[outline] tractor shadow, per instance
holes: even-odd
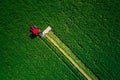
[[[31,34],[28,36],[32,39],[36,38],[37,36],[33,34]]]

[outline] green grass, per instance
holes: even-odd
[[[38,21],[32,17],[36,17],[32,14],[34,12],[30,11],[30,13],[26,13],[29,12],[29,9],[34,10],[34,9],[32,6],[28,5],[22,1],[18,0],[13,1],[1,1],[0,6],[1,10],[0,15],[1,13],[0,20],[0,43],[0,80],[79,80],[78,76],[77,76],[69,69],[67,65],[60,60],[59,61],[59,57],[55,55],[55,52],[48,47],[42,40],[38,38],[32,39],[29,37],[30,33],[29,30],[29,26],[36,23],[37,24],[41,24],[34,21]]]
[[[119,55],[120,49],[120,23],[119,17],[120,11],[120,4],[119,6],[120,1],[118,0],[56,0],[28,0],[3,0],[1,1],[0,2],[0,33],[0,79],[8,80],[12,79],[12,80],[21,78],[22,80],[25,79],[34,79],[34,78],[39,80],[46,79],[52,79],[54,78],[53,74],[56,74],[52,72],[58,70],[59,68],[59,71],[57,77],[55,80],[61,78],[60,75],[64,77],[62,80],[65,79],[74,79],[76,80],[76,78],[72,72],[70,72],[69,68],[65,68],[65,64],[61,61],[59,60],[57,56],[55,57],[54,51],[49,48],[43,41],[37,38],[32,40],[29,37],[30,32],[29,31],[29,26],[33,24],[35,24],[42,30],[43,30],[49,25],[53,28],[53,32],[58,36],[63,43],[65,43],[80,60],[100,79],[103,80],[119,80],[120,78],[120,72],[119,74],[120,68],[119,69],[120,64],[119,61],[120,53]],[[48,60],[46,61],[50,63],[45,63],[44,58],[49,58],[48,55],[49,54],[54,57],[50,60],[52,61]],[[51,66],[44,68],[40,68],[39,64],[44,66],[50,64],[51,62]],[[52,64],[54,64],[59,67],[55,69],[50,69],[52,68]],[[67,78],[65,74],[69,75],[70,73],[72,78]],[[58,66],[59,63],[61,63],[61,67]],[[44,77],[40,77],[40,74],[44,75],[42,76]],[[48,73],[44,73],[42,72],[46,72],[46,69]],[[41,55],[44,51],[45,54]],[[35,57],[37,56],[35,55],[40,55],[40,56]],[[48,76],[50,77],[46,77],[46,75]],[[36,63],[39,62],[38,64]]]
[[[65,9],[64,7],[62,14],[60,14],[67,18],[65,18],[66,20],[62,23],[63,25],[62,26],[56,25],[54,26],[58,26],[60,27],[55,27],[54,30],[55,34],[74,52],[82,61],[84,63],[91,69],[93,73],[97,75],[100,79],[104,79],[104,80],[108,79],[112,80],[116,79],[120,79],[119,75],[119,66],[120,64],[118,58],[119,60],[120,54],[119,56],[120,48],[120,37],[119,32],[120,34],[120,29],[119,25],[120,21],[118,17],[119,17],[120,11],[119,13],[120,7],[119,9],[119,4],[118,0],[111,1],[113,0],[107,1],[103,0],[101,1],[84,1],[74,2],[70,4],[63,6],[67,8]],[[61,18],[61,22],[63,18]]]
[[[0,46],[1,44],[0,53],[0,79],[3,80],[20,80],[18,79],[25,80],[34,80],[32,79],[39,80],[47,79],[50,80],[64,80],[62,79],[69,80],[79,80],[79,79],[64,63],[58,59],[58,58],[55,54],[41,39],[37,38],[33,40],[28,37],[30,36],[26,35],[30,33],[24,33],[23,35],[22,32],[17,34],[22,34],[18,36],[14,35],[16,34],[10,33],[12,34],[5,33],[1,36],[2,39],[0,41],[1,41]],[[5,36],[4,34],[5,34],[7,35]],[[12,31],[11,29],[10,31]]]
[[[96,80],[97,79],[95,75],[85,66],[83,62],[81,62],[81,60],[77,58],[75,54],[61,41],[53,32],[49,32],[49,34],[48,34],[60,47],[62,49],[76,62],[80,67],[81,68],[85,71],[88,75],[89,76],[94,80]]]

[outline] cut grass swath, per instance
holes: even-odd
[[[45,36],[60,50],[66,57],[78,70],[89,80],[94,79],[95,80],[98,78],[83,64],[72,52],[60,39],[52,32],[51,32],[47,35]]]

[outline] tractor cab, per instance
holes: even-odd
[[[32,26],[31,25],[30,30],[32,33],[32,34],[36,36],[39,35],[40,31],[41,33],[40,28],[39,30],[36,26]]]

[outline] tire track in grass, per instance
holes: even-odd
[[[55,40],[54,40],[48,35],[45,36],[61,51],[62,52],[64,56],[66,56],[67,59],[80,71],[88,80],[92,80],[92,78],[79,66],[67,53],[61,48],[60,47]]]

